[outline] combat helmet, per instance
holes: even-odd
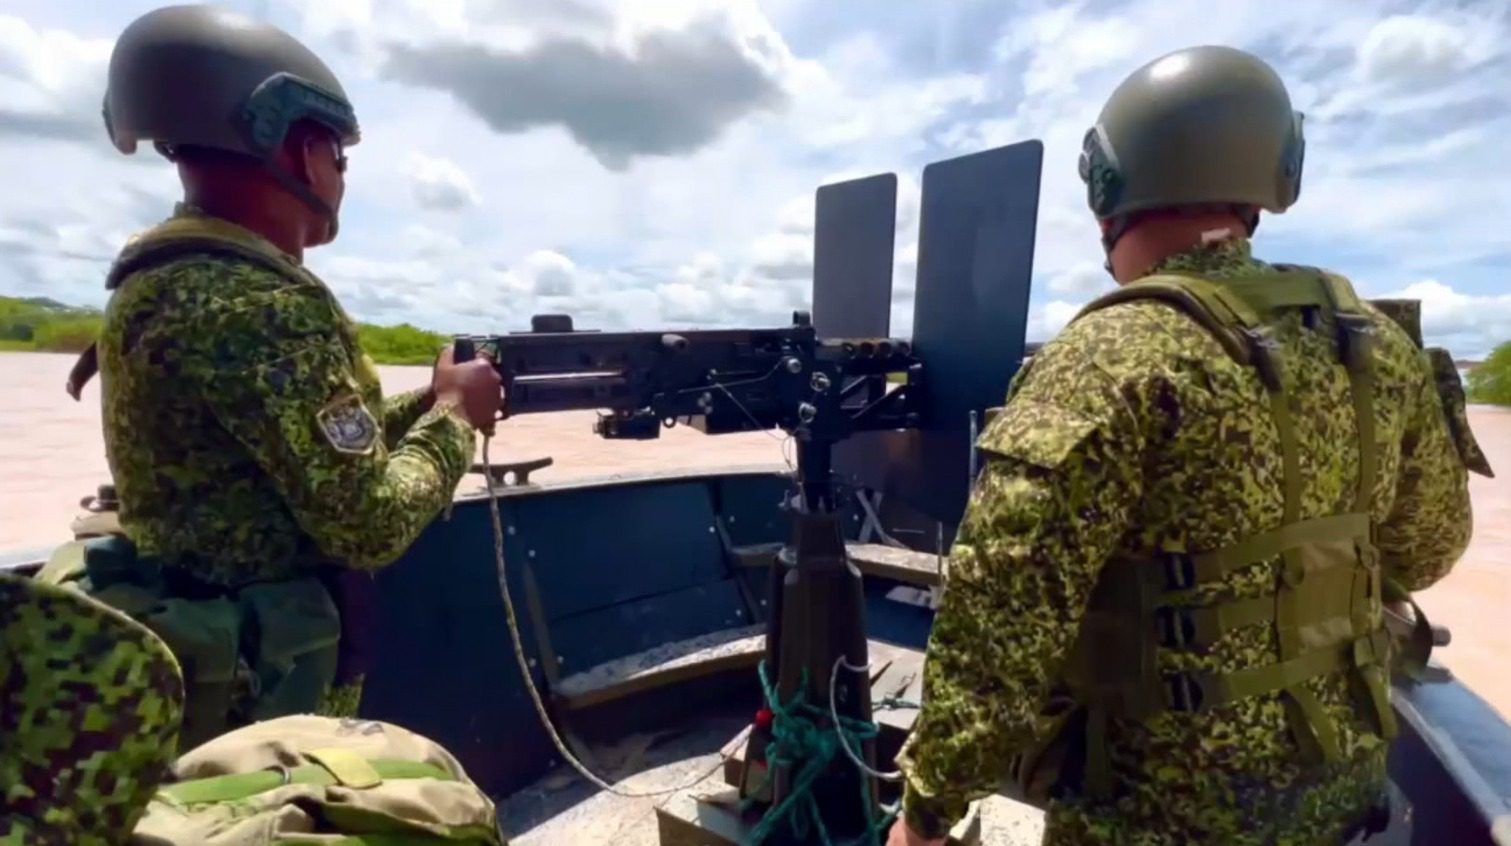
[[[194,146],[247,155],[268,164],[295,122],[311,119],[330,129],[345,147],[356,144],[361,137],[354,110],[336,75],[313,52],[283,30],[232,11],[209,5],[174,5],[148,12],[131,23],[117,40],[110,61],[102,116],[113,145],[124,154],[134,153],[140,141],[151,140],[158,151],[171,160],[178,148]],[[325,206],[306,187],[276,167],[270,168],[284,186],[319,208]]]
[[[1104,243],[1109,249],[1125,227],[1129,213],[1158,208],[1217,206],[1250,206],[1280,214],[1296,202],[1300,192],[1304,147],[1301,113],[1294,110],[1283,82],[1266,62],[1244,51],[1224,46],[1200,46],[1169,53],[1137,69],[1113,91],[1094,125],[1085,133],[1079,167],[1091,210],[1100,219],[1113,221]],[[1249,220],[1251,232],[1257,222],[1257,215]]]

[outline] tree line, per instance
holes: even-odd
[[[98,309],[74,307],[43,297],[20,298],[0,296],[0,351],[81,352],[98,337],[103,315]],[[409,325],[381,326],[362,323],[358,326],[360,340],[364,350],[379,364],[400,365],[427,365],[433,362],[437,352],[449,339],[445,336]]]

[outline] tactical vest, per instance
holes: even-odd
[[[1023,796],[1041,805],[1067,774],[1080,769],[1080,792],[1095,799],[1111,799],[1113,784],[1106,746],[1109,719],[1145,721],[1166,711],[1197,713],[1250,697],[1280,693],[1292,733],[1309,762],[1336,761],[1341,757],[1336,727],[1304,682],[1341,671],[1353,676],[1357,710],[1387,739],[1397,732],[1387,688],[1392,642],[1382,622],[1382,602],[1410,598],[1381,575],[1370,510],[1377,461],[1373,411],[1372,326],[1347,281],[1311,268],[1287,267],[1279,273],[1213,281],[1192,275],[1164,274],[1134,282],[1091,303],[1077,317],[1120,303],[1151,299],[1173,305],[1203,325],[1234,360],[1257,371],[1267,394],[1282,456],[1284,515],[1281,525],[1218,549],[1168,548],[1144,558],[1116,557],[1103,570],[1062,676],[1062,696],[1044,716],[1056,729],[1045,743],[1013,761],[1014,777]],[[1283,314],[1306,311],[1309,326],[1321,315],[1337,328],[1337,356],[1348,371],[1361,463],[1352,507],[1345,513],[1302,519],[1303,482],[1285,375],[1272,326]],[[1236,628],[1262,624],[1272,627],[1279,647],[1279,662],[1225,673],[1195,672],[1161,673],[1155,657],[1162,651],[1205,649]],[[1198,589],[1254,563],[1277,558],[1283,563],[1273,589],[1261,597],[1213,602],[1198,601]],[[1432,641],[1425,617],[1416,609],[1415,650]]]

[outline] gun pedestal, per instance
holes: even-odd
[[[737,788],[720,793],[691,791],[678,794],[656,808],[661,846],[747,846],[758,828],[767,830],[761,846],[791,846],[821,842],[802,793],[810,794],[830,843],[871,846],[863,837],[881,811],[879,781],[858,767],[841,748],[826,762],[816,761],[817,746],[782,745],[783,716],[771,712],[799,701],[810,707],[793,710],[795,719],[810,721],[815,731],[833,738],[830,691],[831,677],[840,658],[855,669],[868,666],[864,591],[860,572],[847,558],[829,475],[830,442],[800,443],[796,495],[788,506],[792,517],[792,539],[772,564],[771,614],[767,634],[766,680],[775,688],[776,703],[765,703],[748,733]],[[834,678],[832,711],[843,720],[869,722],[872,718],[871,674],[842,667]],[[957,825],[947,842],[953,846],[979,843],[981,825],[973,807],[971,815]],[[851,741],[850,748],[870,769],[877,769],[875,740]],[[876,846],[885,841],[886,829],[877,832]],[[805,779],[805,769],[822,767]]]

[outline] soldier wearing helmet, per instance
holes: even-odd
[[[491,422],[500,403],[499,379],[485,360],[458,364],[442,352],[429,389],[386,398],[353,325],[327,286],[303,265],[303,251],[334,239],[345,181],[345,148],[360,140],[356,116],[337,77],[312,52],[280,29],[210,5],[162,7],[137,19],[120,35],[111,58],[103,121],[114,145],[128,155],[145,141],[177,165],[185,199],[168,219],[129,240],[106,277],[111,294],[98,344],[83,356],[68,387],[74,396],[97,367],[101,377],[105,442],[120,505],[122,535],[85,541],[82,554],[56,556],[46,578],[72,583],[141,620],[168,643],[186,670],[185,746],[192,746],[240,723],[294,713],[351,711],[360,691],[364,576],[396,559],[449,500],[473,457],[474,428]]]
[[[985,463],[960,528],[928,649],[923,707],[900,760],[906,777],[904,812],[890,843],[938,843],[971,799],[997,791],[1005,771],[1017,795],[1047,807],[1046,844],[1337,844],[1381,827],[1388,743],[1396,731],[1387,682],[1402,658],[1383,627],[1383,601],[1401,601],[1445,576],[1471,535],[1466,468],[1489,469],[1438,393],[1431,360],[1411,326],[1358,297],[1344,278],[1317,268],[1261,262],[1249,250],[1261,212],[1285,212],[1299,197],[1303,158],[1302,122],[1277,74],[1258,58],[1233,48],[1207,46],[1178,51],[1141,67],[1117,88],[1085,138],[1081,172],[1118,289],[1091,304],[1014,377],[1006,406],[978,438]]]

